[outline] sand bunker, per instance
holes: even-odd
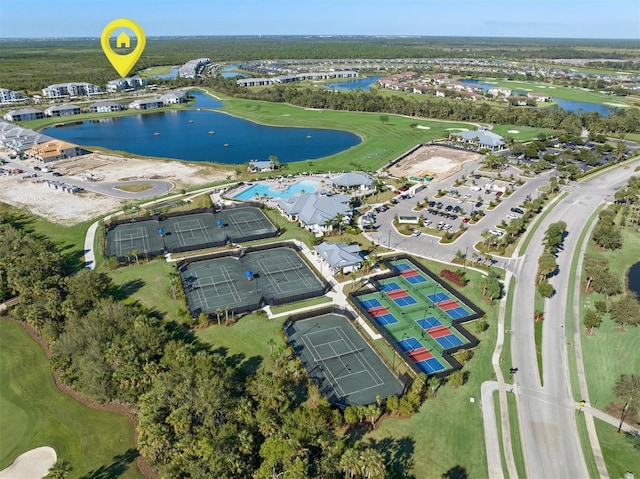
[[[33,449],[17,457],[13,463],[8,467],[0,472],[0,479],[41,479],[46,476],[49,470],[57,462],[57,454],[53,448],[45,446]]]
[[[470,131],[466,128],[447,128],[448,131]]]
[[[426,130],[430,130],[431,128],[427,126],[419,125],[417,125],[416,128],[419,129]]]
[[[517,134],[521,132],[518,130],[508,130],[507,133],[513,134]]]
[[[390,174],[397,177],[406,177],[431,175],[439,180],[447,177],[461,170],[464,164],[470,162],[480,159],[482,155],[477,153],[441,145],[427,145],[419,148],[398,163],[388,169]]]

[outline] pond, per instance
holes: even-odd
[[[239,66],[238,64],[228,65],[223,67],[220,71],[220,75],[225,78],[233,78],[237,77],[241,78],[245,78],[249,76],[248,74],[242,72],[236,71]]]
[[[608,116],[616,110],[616,108],[602,104],[561,99],[551,96],[552,100],[562,109],[576,113],[583,112],[597,112],[604,117]],[[486,83],[479,80],[471,79],[461,79],[460,82],[477,86],[486,91],[490,89],[499,86],[495,83]],[[528,92],[513,90],[513,94],[520,95],[525,95]]]
[[[383,77],[381,74],[372,76],[350,80],[335,82],[326,83],[325,88],[329,89],[342,91],[355,90],[369,90],[370,88],[378,79]]]
[[[176,79],[177,77],[178,72],[179,68],[177,67],[173,67],[170,73],[164,74],[155,75],[151,75],[150,78],[167,80],[170,79]]]
[[[169,158],[191,161],[201,161],[231,164],[243,164],[253,159],[268,160],[270,155],[275,155],[283,163],[321,158],[341,152],[359,144],[362,138],[352,133],[339,130],[266,126],[217,111],[205,110],[199,108],[219,108],[223,104],[201,92],[191,92],[197,99],[193,107],[183,110],[160,111],[146,114],[90,120],[47,128],[41,133],[89,148],[95,146],[146,156]]]
[[[640,299],[640,261],[632,265],[628,272],[628,286],[631,291]]]

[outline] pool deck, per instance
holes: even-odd
[[[226,197],[238,201],[259,201],[276,202],[280,197],[269,197],[265,200],[262,198],[241,199],[236,197],[257,184],[263,185],[268,187],[274,191],[283,191],[302,182],[313,182],[317,183],[316,193],[323,190],[330,191],[334,189],[330,184],[330,179],[336,174],[312,175],[296,174],[298,175],[280,176],[273,178],[255,181],[246,182],[241,186],[230,191],[225,194]],[[325,185],[321,184],[324,180]]]

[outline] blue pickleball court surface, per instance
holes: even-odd
[[[401,307],[413,305],[417,304],[417,301],[411,296],[403,296],[405,297],[393,298],[393,299],[396,304]]]
[[[381,307],[382,305],[379,300],[375,298],[370,298],[372,299],[363,300],[359,300],[364,307],[364,308],[369,309],[377,307]]]
[[[409,276],[404,276],[405,280],[411,284],[417,284],[422,283],[427,281],[427,279],[423,277],[424,276],[417,274],[419,275]]]
[[[469,314],[465,309],[461,307],[457,307],[449,310],[447,310],[444,312],[452,318],[452,319],[456,319],[465,317],[469,315]]]
[[[398,345],[406,352],[412,351],[418,349],[425,347],[414,337],[409,337],[397,342]]]
[[[432,358],[426,359],[415,363],[417,366],[428,374],[436,373],[445,369],[445,367],[437,358],[433,357]]]
[[[413,269],[410,265],[403,263],[399,263],[394,266],[400,271],[400,272],[409,270],[413,270]]]
[[[381,290],[385,292],[389,292],[402,289],[396,282],[391,282],[387,283],[381,284]]]
[[[462,340],[453,334],[448,335],[439,337],[435,339],[445,350],[451,348],[459,346],[463,344]]]
[[[383,326],[384,326],[392,324],[399,322],[398,321],[393,314],[390,313],[378,316],[375,315],[373,316],[376,321]]]
[[[442,292],[438,292],[438,293],[427,295],[428,298],[432,301],[436,303],[450,299],[451,299],[447,294]]]
[[[430,329],[430,328],[438,326],[442,326],[442,324],[439,320],[432,316],[428,317],[417,320],[416,321],[420,327],[426,330]]]

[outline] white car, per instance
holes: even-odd
[[[423,225],[426,226],[428,226],[432,224],[432,221],[430,219],[426,219],[423,221]]]
[[[494,228],[494,229],[489,230],[489,233],[496,236],[501,237],[504,233],[504,231],[499,230]]]
[[[419,236],[420,236],[421,232],[420,230],[414,230],[412,234],[412,236],[416,237]]]
[[[507,219],[511,220],[516,219],[520,218],[519,217],[519,216],[512,213],[511,213],[507,215]]]

